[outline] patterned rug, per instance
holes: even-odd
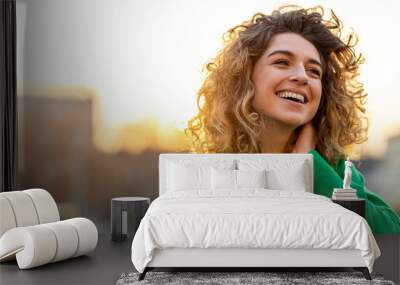
[[[384,280],[383,275],[371,274],[372,281],[366,280],[361,272],[161,272],[151,271],[146,274],[145,279],[138,281],[139,273],[132,273],[122,274],[116,284],[121,285],[146,284],[155,284],[159,285],[170,284],[174,285],[197,284],[211,284],[215,285],[220,284],[226,285],[241,284],[264,284],[273,285],[312,284],[346,285],[347,284],[364,284],[395,285],[395,282]]]

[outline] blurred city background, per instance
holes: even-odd
[[[284,3],[280,1],[202,1],[74,0],[17,0],[18,125],[19,158],[18,165],[18,189],[43,188],[51,192],[59,206],[62,218],[85,216],[93,219],[101,232],[109,230],[110,198],[122,196],[144,196],[153,199],[158,196],[158,154],[165,152],[187,152],[189,147],[183,132],[187,120],[196,113],[196,93],[203,77],[201,68],[221,48],[221,35],[231,27],[249,18],[256,12],[268,13]],[[394,1],[370,4],[344,3],[337,1],[292,1],[307,8],[321,3],[324,8],[332,8],[344,24],[345,32],[353,30],[361,37],[357,51],[365,54],[366,62],[362,69],[361,78],[369,95],[367,106],[370,125],[369,140],[357,148],[353,160],[366,179],[368,189],[379,194],[400,214],[399,170],[400,166],[400,113],[397,108],[400,102],[400,86],[394,82],[399,76],[400,58],[394,56],[400,43],[398,37],[393,36],[396,32],[395,12],[400,6]],[[370,25],[370,18],[374,18],[374,25]]]

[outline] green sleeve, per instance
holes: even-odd
[[[400,234],[400,216],[377,194],[369,191],[365,186],[365,180],[363,176],[353,165],[352,168],[352,178],[351,187],[357,190],[357,196],[366,200],[366,219],[374,234]],[[316,150],[309,151],[313,155],[314,171],[314,193],[328,197],[332,197],[333,188],[342,188],[344,169],[345,169],[344,160],[339,161],[336,167],[331,166]]]

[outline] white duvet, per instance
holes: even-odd
[[[237,191],[220,191],[216,192],[202,191],[183,191],[167,193],[154,200],[141,222],[132,244],[132,261],[136,269],[141,273],[152,258],[154,249],[175,248],[272,248],[359,249],[370,273],[375,259],[380,256],[380,251],[365,219],[354,213],[332,202],[328,198],[307,192],[258,189],[242,189]]]

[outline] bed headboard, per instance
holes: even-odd
[[[163,153],[159,155],[159,195],[160,195],[166,192],[167,166],[169,161],[194,160],[198,160],[199,162],[207,160],[207,162],[218,161],[222,160],[227,161],[232,160],[237,166],[237,161],[241,159],[258,161],[263,160],[267,160],[269,164],[278,161],[288,161],[292,160],[299,161],[304,161],[306,165],[306,191],[313,193],[313,156],[310,154],[273,154],[259,153],[255,154],[237,153],[232,153],[224,154],[220,153],[216,154],[204,154],[182,153]]]

